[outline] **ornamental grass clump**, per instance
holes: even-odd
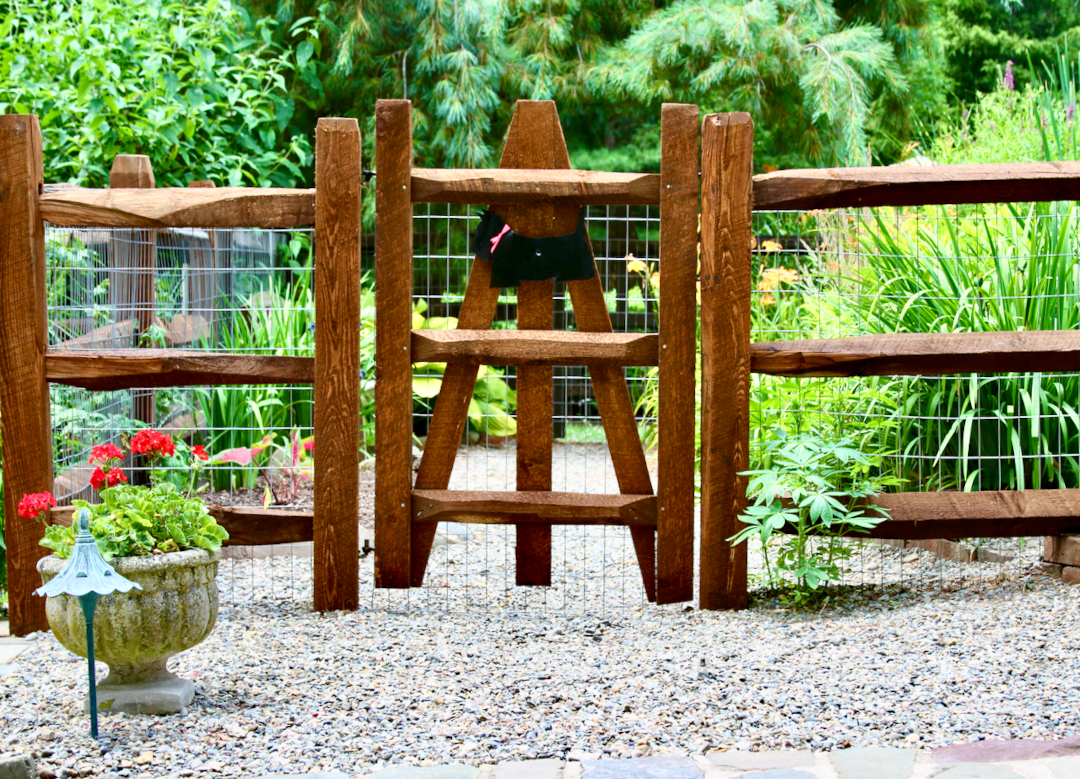
[[[132,436],[129,447],[131,454],[145,456],[150,463],[151,483],[148,487],[129,484],[121,466],[124,454],[115,444],[101,444],[92,449],[89,465],[96,466],[89,481],[100,497],[100,503],[92,504],[83,500],[74,501],[75,506],[87,508],[91,514],[90,530],[104,559],[156,555],[190,549],[218,550],[229,535],[210,514],[202,500],[195,496],[198,475],[210,457],[202,446],[190,447],[161,432],[145,429]],[[62,559],[70,557],[77,533],[76,528],[47,523],[49,511],[57,502],[50,492],[24,495],[17,512],[25,519],[39,521],[46,525],[45,535],[40,543]],[[178,463],[188,471],[185,490],[167,478],[162,468],[166,460],[172,465]]]

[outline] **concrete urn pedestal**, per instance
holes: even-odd
[[[109,665],[109,675],[97,685],[98,711],[149,714],[183,713],[194,697],[194,683],[166,670],[167,659],[202,642],[214,628],[219,608],[216,578],[221,551],[187,550],[168,554],[114,559],[109,563],[121,575],[141,585],[143,589],[101,597],[94,616],[95,658]],[[65,595],[47,598],[46,609],[48,622],[58,642],[78,656],[87,657],[85,618],[77,598]],[[46,583],[59,573],[67,561],[51,555],[40,560],[37,569]]]

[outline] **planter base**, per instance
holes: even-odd
[[[194,685],[192,681],[181,678],[171,673],[167,673],[151,681],[118,685],[102,684],[97,685],[98,711],[104,713],[121,712],[131,714],[154,714],[161,715],[186,713],[186,707],[192,702],[194,694]],[[84,712],[89,712],[89,700],[85,700],[83,708]]]

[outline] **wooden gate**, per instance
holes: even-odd
[[[425,170],[412,168],[411,102],[385,99],[376,106],[377,215],[376,220],[376,586],[394,588],[421,587],[438,521],[516,525],[516,583],[521,586],[551,585],[551,525],[628,525],[648,598],[662,604],[693,598],[695,369],[699,123],[697,106],[665,104],[662,109],[661,170],[660,175],[572,171],[556,108],[550,100],[517,102],[498,170]],[[518,289],[518,330],[491,330],[500,289],[492,289],[490,263],[474,258],[456,330],[412,330],[412,213],[417,202],[485,203],[521,236],[544,237],[573,233],[582,207],[597,204],[660,204],[660,265],[659,334],[614,333],[599,277],[566,283],[579,330],[553,332],[553,281],[523,282]],[[478,372],[478,365],[517,365],[518,435],[516,492],[471,492],[447,490]],[[552,493],[553,365],[588,365],[621,494]],[[630,365],[659,366],[659,478],[654,492],[622,367]],[[416,479],[412,484],[412,363],[447,362]]]

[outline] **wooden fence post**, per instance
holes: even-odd
[[[746,506],[746,477],[736,474],[749,468],[750,321],[752,183],[753,123],[748,113],[707,115],[702,130],[701,303],[702,379],[700,609],[735,609],[747,606],[747,545],[732,546],[727,540],[739,530],[738,515]]]
[[[411,103],[407,100],[378,100],[376,106],[376,359],[376,490],[375,587],[408,588],[411,582],[412,365],[411,352],[413,257],[413,209],[411,195],[412,141]]]
[[[316,344],[314,394],[314,456],[316,473],[314,485],[314,608],[319,611],[357,609],[359,598],[358,565],[359,542],[358,538],[360,342],[360,218],[362,181],[360,135],[357,120],[349,118],[319,118],[316,130],[316,199],[315,264]]]
[[[659,366],[659,443],[657,553],[657,601],[658,605],[693,600],[694,502],[694,463],[696,323],[693,313],[696,294],[699,142],[700,132],[697,105],[667,104],[662,105],[660,217]]]
[[[151,230],[115,231],[111,244],[110,297],[117,323],[133,317],[138,321],[137,331],[140,339],[150,332],[156,317],[156,230]],[[122,155],[115,155],[110,172],[109,183],[110,189],[127,188],[156,188],[156,181],[148,155]],[[132,390],[132,418],[152,427],[155,423],[155,392],[151,390]],[[139,472],[137,482],[147,483],[148,474]]]
[[[17,517],[17,506],[23,494],[52,490],[53,475],[49,392],[45,369],[45,353],[48,343],[44,224],[40,214],[40,198],[44,183],[41,133],[38,118],[32,115],[0,115],[0,433],[2,440],[3,493],[8,581],[10,630],[16,636],[47,628],[44,599],[32,594],[40,582],[35,563],[48,552],[37,544],[43,534],[42,525]]]

